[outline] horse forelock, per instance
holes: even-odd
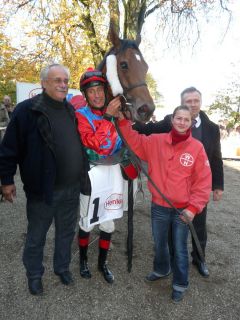
[[[117,48],[113,46],[107,52],[104,56],[103,60],[100,63],[97,68],[98,70],[102,70],[104,67],[106,63],[106,59],[108,55],[114,54],[116,55],[123,52],[127,49],[135,49],[140,55],[143,58],[140,50],[136,42],[137,41],[125,39],[121,39],[120,42],[121,43],[120,48]]]
[[[126,51],[127,49],[131,49],[136,50],[135,56],[138,61],[141,61],[147,65],[147,64],[136,42],[137,41],[131,40],[121,40],[123,41],[121,45],[121,47],[118,51],[118,53],[120,53]]]
[[[140,52],[139,48],[136,42],[137,41],[131,40],[121,40],[121,45],[119,49],[119,52],[123,52],[127,49],[134,49],[138,51],[139,52]]]

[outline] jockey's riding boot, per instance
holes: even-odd
[[[87,251],[88,247],[81,247],[79,248],[80,256],[80,274],[83,278],[87,279],[91,278],[91,274],[90,270],[88,266],[87,259]]]
[[[107,261],[106,261],[108,250],[100,248],[98,260],[98,267],[99,271],[103,274],[104,278],[108,283],[112,284],[114,281],[114,276],[110,270],[109,269],[107,265]]]
[[[79,236],[78,238],[79,242],[79,246],[80,264],[80,274],[83,278],[87,279],[91,278],[91,273],[88,266],[87,260],[87,254],[89,239],[89,233],[82,231],[84,230],[79,229]]]
[[[114,277],[112,273],[109,269],[107,265],[107,256],[109,249],[111,237],[111,235],[112,234],[101,231],[100,233],[99,246],[98,269],[103,274],[104,278],[108,283],[112,284],[114,281]]]

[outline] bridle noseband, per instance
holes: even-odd
[[[141,82],[137,84],[134,84],[128,87],[127,87],[122,84],[120,78],[119,80],[123,88],[125,94],[126,91],[126,93],[138,87],[145,86],[147,86],[146,82]]]
[[[148,85],[144,82],[139,83],[134,85],[132,85],[128,87],[123,86],[120,80],[119,78],[119,80],[123,88],[123,94],[119,95],[124,99],[122,99],[123,101],[121,111],[124,114],[125,118],[128,118],[126,114],[127,111],[129,111],[132,117],[132,113],[131,110],[133,106],[133,105],[129,100],[127,97],[127,93],[132,90],[138,87],[145,86],[147,86]]]

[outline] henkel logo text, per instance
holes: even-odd
[[[123,196],[124,195],[115,193],[106,199],[106,200],[104,204],[104,208],[107,210],[116,210],[122,208],[123,204]]]
[[[180,158],[180,163],[184,166],[192,166],[194,162],[194,159],[192,155],[188,153],[185,153],[181,155]]]

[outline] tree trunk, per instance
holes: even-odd
[[[123,37],[129,39],[135,40],[138,34],[142,33],[141,32],[145,17],[146,9],[146,1],[137,0],[135,1],[130,0],[124,2],[125,19],[124,24],[124,30]]]
[[[120,18],[119,1],[117,0],[109,0],[109,4],[110,18],[110,22],[111,20],[114,24],[115,29],[118,35],[120,31]]]

